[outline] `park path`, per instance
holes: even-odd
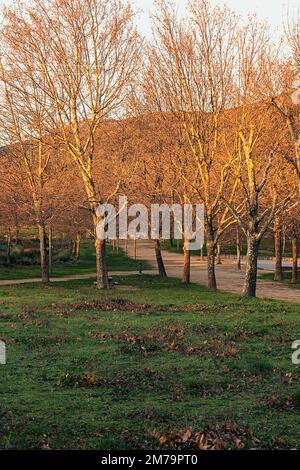
[[[238,271],[233,260],[224,259],[222,265],[216,265],[218,288],[222,291],[241,294],[243,288],[244,266],[241,271]],[[300,303],[300,289],[293,289],[275,282],[258,279],[257,294],[259,298],[267,298]],[[153,269],[144,271],[145,274],[157,274],[155,255],[153,244],[148,241],[139,241],[137,244],[137,260],[146,260],[151,264]],[[174,277],[181,277],[183,262],[183,258],[182,254],[163,251],[163,256],[168,276]],[[191,281],[201,285],[207,285],[206,261],[196,257],[191,257]],[[96,277],[96,273],[88,273],[90,274],[74,275],[58,278],[51,278],[51,282],[65,282],[75,280],[81,280],[90,279]],[[17,285],[21,284],[38,283],[42,282],[40,278],[32,278],[30,279],[6,280],[0,280],[0,286]],[[135,273],[134,271],[119,271],[110,273],[112,276],[117,275],[131,275]],[[134,247],[133,243],[128,243],[128,255],[134,258]],[[259,270],[264,273],[269,271],[265,270]]]
[[[221,265],[216,265],[217,281],[219,290],[229,292],[241,294],[243,288],[244,272],[244,266],[240,272],[236,267],[234,260],[224,259]],[[294,289],[275,282],[258,279],[257,290],[257,296],[261,298],[267,298],[300,303],[300,289]],[[183,260],[183,255],[178,253],[163,251],[163,257],[168,275],[174,277],[180,277],[182,272]],[[206,261],[196,257],[191,257],[191,282],[207,286],[207,278]],[[155,253],[152,244],[147,241],[139,241],[137,245],[137,259],[141,259],[148,260],[156,269]],[[128,254],[132,257],[134,252],[132,243],[130,244]],[[259,269],[259,273],[263,273],[272,272],[265,269]]]
[[[51,277],[51,283],[65,282],[75,280],[84,280],[94,278],[96,278],[96,273],[89,273],[80,275],[79,274],[63,277]],[[6,280],[0,280],[0,287],[3,286],[18,285],[25,284],[38,283],[42,283],[41,278],[26,278],[28,279]],[[110,273],[110,275],[117,275],[124,276],[136,274],[136,271],[115,271]],[[156,270],[149,270],[144,272],[147,274],[156,274]]]

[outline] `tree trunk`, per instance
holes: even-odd
[[[259,243],[255,236],[247,236],[247,261],[245,279],[244,283],[243,296],[246,297],[256,297],[257,273],[257,265],[258,257]]]
[[[137,260],[137,241],[138,240],[134,239],[134,247],[133,245],[134,251],[134,259]]]
[[[159,275],[163,277],[167,277],[167,275],[164,264],[161,251],[160,242],[159,240],[155,240],[155,251]]]
[[[274,246],[276,262],[275,266],[275,270],[274,281],[281,281],[283,280],[282,259],[282,234],[281,223],[279,218],[276,218],[275,222],[274,223]]]
[[[215,234],[213,226],[213,220],[211,215],[207,215],[205,230],[206,232],[206,238],[207,260],[207,269],[208,289],[213,292],[217,290],[217,286],[215,268],[216,243],[215,242]]]
[[[106,252],[106,244],[105,240],[101,240],[97,238],[95,242],[96,257],[97,279],[97,288],[100,289],[109,289],[109,285],[108,274],[106,264],[105,254]]]
[[[53,226],[49,225],[49,273],[52,273],[52,267],[53,249],[53,236],[52,227]]]
[[[41,272],[42,282],[48,283],[50,279],[49,278],[49,259],[48,242],[45,227],[43,224],[39,224],[38,227],[40,246],[40,254]]]
[[[76,256],[76,238],[74,239],[72,239],[72,257],[75,258]]]
[[[173,246],[174,248],[174,242],[175,230],[175,220],[174,215],[172,215],[170,221],[170,238],[169,240],[171,249]],[[174,202],[171,203],[174,204]],[[173,197],[172,198],[173,200]]]
[[[298,276],[298,253],[297,242],[297,238],[294,237],[292,240],[292,257],[293,261],[292,274],[291,283],[295,284],[296,282],[297,284]]]
[[[69,243],[69,257],[72,258],[74,254],[74,243],[72,239],[71,239]]]
[[[215,247],[212,241],[211,240],[207,240],[206,247],[207,245],[207,265],[208,285],[208,289],[211,291],[216,291],[217,289],[217,285],[215,271]]]
[[[221,253],[222,245],[220,240],[217,244],[217,263],[218,265],[222,265]]]
[[[6,258],[6,264],[9,266],[11,263],[11,234],[8,234],[7,237],[7,241]]]
[[[80,257],[81,237],[79,233],[77,233],[76,238],[75,246],[76,244],[75,251],[75,257],[76,261],[79,261]]]
[[[236,235],[236,243],[237,261],[237,269],[240,270],[241,270],[241,241],[239,228],[237,226]]]
[[[190,250],[188,249],[189,241],[190,241],[186,236],[184,240],[184,245],[183,249],[184,255],[183,269],[182,282],[184,284],[189,284],[190,282]]]
[[[20,225],[16,224],[15,231],[15,244],[18,245],[19,245],[20,241],[20,231],[19,226]]]
[[[284,259],[286,252],[286,241],[287,243],[286,238],[287,238],[286,235],[286,230],[284,230],[282,236],[282,256]]]

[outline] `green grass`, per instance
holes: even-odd
[[[192,426],[194,433],[205,431],[218,436],[220,446],[234,448],[243,445],[247,448],[300,448],[300,384],[299,367],[291,364],[291,343],[300,337],[299,305],[265,300],[246,300],[232,294],[210,293],[201,286],[182,286],[178,280],[139,275],[119,278],[121,290],[97,291],[90,281],[75,281],[50,285],[27,285],[0,287],[0,338],[6,342],[8,362],[0,367],[0,448],[39,448],[45,446],[56,449],[161,449],[159,439],[171,448],[194,448],[194,437],[175,441],[171,433],[180,433]],[[216,431],[206,431],[209,425]]]
[[[72,260],[64,262],[60,262],[58,256],[56,262],[53,266],[51,277],[65,277],[78,274],[85,274],[94,273],[96,270],[96,265],[94,249],[92,242],[84,242],[81,247],[81,256],[78,262]],[[109,271],[138,271],[140,263],[142,264],[142,269],[151,269],[150,265],[145,261],[136,261],[126,256],[122,250],[117,251],[113,251],[112,247],[108,246],[107,251],[107,260]],[[40,277],[40,269],[39,265],[21,266],[11,265],[13,266],[0,266],[0,280],[6,280],[27,279]]]
[[[291,281],[291,272],[289,271],[284,271],[283,274],[283,279],[282,283],[286,285],[291,288],[296,289],[300,289],[300,272],[298,275],[298,280],[296,284],[292,284]],[[262,274],[258,277],[261,279],[267,280],[274,281],[274,273],[264,273],[266,274]]]

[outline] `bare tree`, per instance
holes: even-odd
[[[140,57],[140,40],[133,23],[134,14],[130,6],[121,0],[35,0],[29,7],[21,6],[17,9],[7,9],[5,15],[4,38],[10,61],[11,67],[15,66],[16,72],[29,76],[46,97],[45,108],[47,115],[43,122],[43,136],[50,134],[54,136],[64,152],[70,156],[80,175],[86,194],[94,229],[97,272],[97,287],[108,288],[108,278],[105,257],[105,240],[101,240],[96,237],[96,228],[101,219],[96,211],[100,202],[104,202],[94,178],[95,149],[96,145],[95,137],[97,129],[107,118],[116,117],[122,110],[124,101],[128,95]],[[118,181],[108,196],[117,193],[119,186]],[[29,91],[28,100],[33,99]]]
[[[272,46],[266,25],[259,25],[255,19],[240,30],[238,38],[238,62],[236,86],[236,105],[230,114],[233,135],[232,142],[232,152],[237,156],[231,169],[238,175],[240,187],[240,196],[233,201],[224,200],[246,237],[247,241],[247,262],[243,296],[250,297],[256,295],[257,266],[259,246],[263,237],[274,220],[293,200],[293,188],[286,195],[282,194],[284,171],[284,167],[281,163],[279,150],[284,138],[284,131],[280,131],[279,121],[271,105],[265,102],[264,90],[261,85],[266,79],[268,57],[272,56]]]
[[[228,154],[220,150],[224,137],[225,122],[222,118],[225,108],[230,105],[235,56],[235,37],[238,18],[226,7],[211,8],[208,0],[192,1],[189,4],[190,15],[187,21],[180,21],[168,1],[162,0],[156,3],[160,11],[154,19],[156,42],[150,53],[150,68],[148,76],[149,91],[154,94],[161,111],[173,113],[184,136],[189,154],[188,162],[179,155],[177,162],[178,174],[184,186],[189,187],[188,194],[183,195],[190,200],[196,197],[205,206],[205,223],[208,269],[208,286],[210,290],[216,290],[215,261],[215,251],[219,238],[224,230],[232,223],[232,219],[226,207],[222,206],[222,195],[230,176],[229,170]],[[231,197],[233,197],[236,187],[234,182],[231,187]]]
[[[7,53],[3,50],[0,71],[0,78],[2,86],[0,117],[2,136],[5,142],[5,153],[11,164],[9,174],[16,180],[22,176],[26,179],[32,202],[34,217],[38,230],[40,245],[41,272],[43,282],[49,282],[49,249],[46,228],[48,216],[49,217],[47,193],[49,186],[61,168],[51,162],[51,158],[56,150],[54,145],[47,145],[42,141],[43,131],[42,122],[45,115],[45,109],[46,95],[37,84],[33,77],[19,73],[9,60]],[[24,198],[20,197],[20,204]]]
[[[258,252],[261,240],[276,217],[292,203],[294,193],[293,189],[286,197],[279,197],[280,189],[275,187],[275,182],[278,175],[278,169],[274,170],[278,164],[279,158],[274,164],[274,153],[272,149],[274,142],[262,142],[260,134],[263,130],[257,116],[252,122],[247,129],[244,122],[242,131],[239,131],[239,165],[235,165],[232,171],[236,171],[239,175],[242,203],[235,208],[231,201],[224,201],[239,224],[246,237],[247,243],[247,263],[245,280],[243,294],[245,296],[256,296],[256,285]],[[264,116],[268,123],[268,128],[264,130],[264,135],[268,136],[269,131],[272,135],[269,124],[271,119],[267,111]],[[264,111],[260,107],[260,117],[264,115]]]
[[[287,59],[280,58],[271,69],[269,80],[269,84],[271,91],[271,100],[274,107],[282,118],[286,126],[290,139],[291,145],[284,149],[283,157],[292,165],[296,173],[298,180],[299,194],[300,196],[300,123],[299,119],[300,105],[300,18],[297,16],[287,20],[285,27],[285,32],[286,44],[290,51],[290,57]]]

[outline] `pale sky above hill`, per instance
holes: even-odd
[[[279,33],[283,31],[283,21],[287,16],[288,5],[291,13],[299,11],[300,13],[300,0],[210,0],[213,5],[221,4],[225,3],[242,15],[246,16],[247,14],[255,12],[262,19],[267,19],[272,27],[278,29]],[[141,33],[147,37],[151,37],[151,22],[149,17],[150,11],[154,11],[154,0],[131,0],[135,8],[142,11],[139,15],[138,22]],[[180,14],[184,14],[185,8],[189,0],[173,0],[177,7]],[[13,0],[0,0],[0,18],[1,16],[1,10],[4,5],[8,5],[13,3]],[[23,0],[26,2],[31,0]]]
[[[228,1],[211,0],[214,5],[221,3],[226,3],[231,7],[241,14],[244,15],[255,12],[262,19],[267,19],[273,28],[278,28],[280,34],[282,27],[283,20],[286,16],[288,5],[291,12],[295,12],[299,9],[300,11],[300,0],[226,0]],[[153,8],[154,0],[133,0],[133,4],[139,9],[143,9],[143,13],[139,16],[139,24],[142,34],[147,36],[151,35],[151,27],[149,17],[149,12]],[[185,6],[189,0],[174,0],[180,14],[183,14]]]

